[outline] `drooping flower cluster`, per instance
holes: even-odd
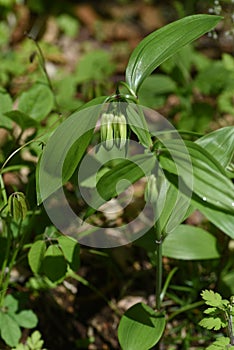
[[[108,113],[104,113],[102,114],[101,123],[101,140],[104,144],[106,149],[109,150],[116,144],[117,148],[121,150],[125,146],[127,137],[127,125],[125,116],[122,113],[118,114]]]

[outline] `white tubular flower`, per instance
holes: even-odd
[[[101,134],[101,142],[105,142],[106,141],[107,133],[107,129],[108,115],[107,113],[103,113],[102,115],[101,122],[101,126],[100,130]]]
[[[156,203],[157,198],[158,194],[157,186],[156,182],[156,178],[154,174],[151,174],[148,178],[147,184],[145,189],[145,193],[144,198],[145,196],[145,201],[151,203],[151,204]]]
[[[125,146],[127,137],[127,128],[126,119],[124,115],[122,114],[121,113],[118,117],[118,126],[120,142],[119,147],[120,151]]]
[[[110,113],[108,114],[107,115],[106,133],[105,144],[105,146],[107,150],[108,150],[112,149],[114,142],[114,127],[113,123],[114,115]]]

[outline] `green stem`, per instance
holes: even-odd
[[[50,89],[53,94],[55,106],[57,111],[59,112],[60,108],[58,103],[57,100],[52,83],[47,71],[46,68],[44,55],[41,48],[39,44],[36,40],[33,39],[38,51],[39,59],[40,64],[46,78],[48,85]]]
[[[9,285],[11,272],[14,266],[19,252],[22,247],[24,239],[24,235],[23,234],[21,238],[14,250],[11,258],[9,264],[7,272],[5,276],[5,271],[6,269],[10,251],[9,251],[11,240],[11,238],[9,234],[8,237],[7,252],[4,260],[1,278],[2,289],[0,297],[0,307],[2,307],[6,293],[7,293],[8,287]],[[18,232],[18,236],[20,236],[21,229],[22,225],[22,219],[19,224]]]
[[[189,311],[193,309],[197,308],[203,305],[204,305],[204,301],[197,301],[199,302],[195,302],[188,305],[183,306],[178,310],[173,313],[169,316],[167,321],[169,322],[170,321],[175,317],[178,315],[187,311]]]
[[[127,83],[123,81],[119,81],[117,86],[117,90],[119,90],[119,86],[121,85],[125,87],[134,99],[136,103],[137,100],[137,97],[134,91],[129,87]]]
[[[161,295],[161,300],[163,300],[168,288],[172,278],[178,269],[178,267],[174,267],[170,272],[167,277],[162,290]]]
[[[159,311],[160,311],[161,307],[161,302],[162,302],[161,298],[162,286],[162,239],[161,236],[159,240],[156,240],[156,260],[157,264],[156,271],[156,310]]]
[[[8,264],[10,254],[11,240],[11,236],[9,231],[8,229],[7,239],[7,243],[6,250],[3,263],[1,267],[0,282],[0,292],[1,290],[0,299],[0,309],[3,305],[3,303],[5,295],[7,291],[5,287],[5,283],[4,279],[6,276],[5,272]]]

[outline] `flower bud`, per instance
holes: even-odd
[[[25,196],[22,192],[15,192],[9,196],[8,203],[8,209],[10,214],[13,218],[15,221],[22,220],[26,217],[27,211],[27,204]]]

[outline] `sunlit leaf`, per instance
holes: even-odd
[[[218,258],[220,255],[217,249],[217,241],[215,237],[206,231],[204,229],[188,225],[180,225],[166,237],[163,243],[163,255],[172,258],[186,260],[192,260],[213,259]]]
[[[30,329],[36,327],[37,323],[38,323],[38,319],[35,313],[31,310],[24,310],[14,315],[14,319],[17,323],[19,326]]]
[[[184,146],[182,146],[176,141],[171,140],[166,142],[167,151],[163,149],[159,157],[160,163],[164,170],[166,170],[169,181],[175,182],[175,178],[170,178],[170,174],[178,175],[183,180],[184,184],[196,194],[204,203],[204,205],[209,204],[216,208],[230,213],[234,213],[234,186],[230,179],[228,179],[224,169],[212,155],[199,145],[190,141],[185,141],[185,144],[188,154],[187,154]]]
[[[196,140],[196,143],[200,145],[200,146],[204,148],[225,168],[228,166],[234,154],[234,126],[228,126],[214,131]]]
[[[224,212],[213,206],[211,206],[205,203],[197,197],[196,196],[196,200],[192,199],[192,204],[195,208],[199,209],[200,212],[206,216],[206,218],[226,234],[233,239],[234,239],[234,216],[233,214]]]
[[[4,115],[5,113],[11,111],[13,103],[10,95],[5,90],[1,88],[0,91],[0,127],[2,127],[8,129],[12,129],[12,124],[11,120]]]
[[[0,321],[1,327],[1,336],[2,338],[6,343],[7,344],[12,347],[17,345],[21,336],[21,331],[19,326],[15,320],[7,314],[1,312],[1,323]]]
[[[79,246],[78,242],[74,239],[70,237],[62,235],[58,238],[58,242],[61,249],[67,262],[68,262],[71,268],[75,271],[77,271],[79,267],[80,260],[79,251]]]
[[[154,159],[149,153],[148,155],[142,155],[134,156],[131,160],[125,159],[119,163],[112,169],[107,172],[101,177],[96,186],[97,190],[92,198],[90,208],[86,212],[85,219],[91,215],[103,204],[107,201],[116,196],[125,190],[129,187],[129,183],[133,184],[134,183],[141,178],[150,173],[153,168],[155,164]],[[118,194],[116,187],[118,183],[118,189]],[[125,181],[119,182],[122,180],[127,180]]]
[[[34,85],[31,89],[23,93],[22,94],[19,99],[19,104],[18,106],[19,110],[30,116],[32,118],[38,121],[40,121],[44,119],[51,111],[53,107],[54,103],[54,98],[53,94],[48,86],[39,83]]]
[[[28,259],[30,267],[35,274],[37,274],[41,272],[41,267],[44,256],[46,249],[46,244],[43,240],[39,240],[32,244],[28,254]]]
[[[37,194],[38,204],[40,204],[69,180],[78,165],[84,154],[92,136],[97,121],[100,114],[101,107],[100,104],[106,97],[102,97],[94,100],[84,106],[78,111],[74,113],[59,126],[49,140],[44,150],[37,168],[36,178],[37,182]]]
[[[152,142],[148,128],[143,112],[142,108],[141,106],[137,106],[133,107],[134,106],[130,104],[127,108],[128,124],[129,124],[131,128],[137,136],[141,144],[146,147],[149,148],[152,146]]]
[[[162,63],[177,52],[184,46],[190,43],[213,28],[220,21],[221,17],[202,14],[203,15],[195,15],[186,17],[162,27],[149,35],[144,39],[140,43],[135,49],[130,57],[126,71],[126,81],[131,89],[136,93],[144,80],[148,76]]]
[[[118,330],[118,336],[119,340],[122,350],[148,350],[154,346],[158,342],[162,336],[166,323],[165,316],[156,312],[148,306],[142,303],[137,303],[127,310],[121,319]]]
[[[220,294],[211,290],[203,290],[201,294],[202,298],[204,299],[206,304],[214,307],[218,307],[223,306],[223,302],[222,298]]]

